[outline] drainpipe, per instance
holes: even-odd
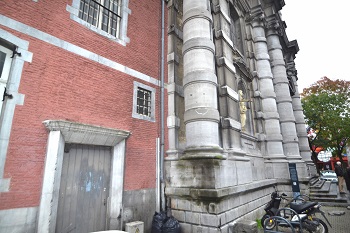
[[[164,18],[165,5],[164,0],[161,0],[161,62],[160,71],[161,75],[160,102],[160,116],[161,130],[160,141],[159,162],[159,175],[159,179],[158,179],[160,191],[159,189],[159,193],[160,197],[159,198],[160,205],[159,207],[159,211],[165,211],[165,195],[164,190],[165,186],[164,179],[164,129],[164,24],[165,16]]]

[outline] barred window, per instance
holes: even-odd
[[[150,121],[155,122],[155,99],[156,89],[144,84],[134,81],[133,100],[133,108],[132,117],[138,119]]]
[[[120,17],[121,5],[120,0],[80,0],[79,18],[112,35],[118,38],[119,37],[120,25],[121,15]]]
[[[145,116],[150,117],[151,115],[151,91],[146,90],[142,88],[138,88],[137,93],[137,113]]]

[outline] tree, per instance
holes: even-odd
[[[324,77],[309,87],[304,89],[302,95],[302,100],[301,100],[304,112],[306,124],[317,133],[312,137],[309,137],[309,145],[313,152],[313,160],[318,161],[314,159],[316,155],[315,151],[317,147],[322,147],[325,149],[329,149],[333,150],[335,155],[342,161],[342,154],[344,151],[349,140],[350,134],[350,81],[346,81],[338,79],[334,81],[327,78],[328,77]]]

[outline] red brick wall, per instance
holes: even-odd
[[[132,135],[127,139],[126,158],[125,189],[129,190],[155,187],[155,160],[156,144],[155,140],[160,134],[159,111],[160,91],[159,87],[152,85],[49,44],[3,26],[0,26],[3,29],[29,42],[29,51],[33,53],[33,59],[31,63],[25,63],[20,84],[19,93],[25,95],[24,106],[16,106],[6,161],[4,178],[11,178],[10,191],[0,193],[0,209],[35,206],[39,205],[48,134],[42,122],[49,119],[73,121],[130,131]],[[0,14],[1,14],[95,53],[157,79],[159,79],[160,23],[160,2],[155,0],[141,1],[129,1],[130,15],[129,15],[127,36],[131,39],[129,44],[123,46],[93,32],[72,20],[66,9],[67,4],[71,5],[71,0],[41,1],[14,1],[6,0],[0,2]],[[135,80],[156,88],[156,123],[132,118],[133,82]]]

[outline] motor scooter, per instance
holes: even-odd
[[[318,202],[306,201],[300,196],[289,201],[285,207],[289,207],[296,215],[291,217],[290,221],[295,223],[300,220],[301,224],[301,228],[309,232],[317,232],[328,233],[328,228],[327,224],[320,219],[315,216],[316,213],[320,213],[324,218],[327,222],[330,227],[332,227],[325,214],[320,208],[322,207]],[[272,229],[276,223],[269,217],[276,216],[281,216],[280,206],[281,200],[286,200],[287,195],[283,192],[280,196],[276,190],[271,195],[271,199],[266,205],[264,209],[266,213],[261,219],[261,223],[265,229]],[[296,223],[294,226],[298,226]],[[285,217],[284,215],[280,217]],[[265,220],[269,219],[269,221]]]

